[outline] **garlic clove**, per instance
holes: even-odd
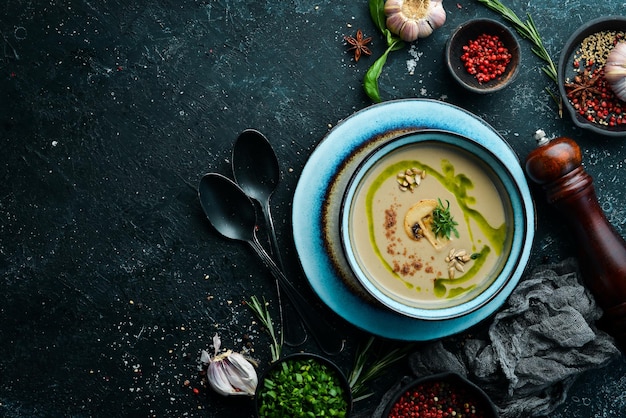
[[[241,354],[230,351],[222,354],[211,360],[207,370],[207,378],[210,385],[216,392],[224,396],[237,395],[246,395],[250,396],[254,395],[258,382],[258,378],[254,367]]]
[[[436,29],[442,26],[445,22],[446,18],[446,14],[441,0],[386,0],[384,7],[384,12],[387,17],[386,22],[387,28],[406,42],[413,42],[419,38],[423,38],[429,36]]]
[[[613,91],[619,99],[626,100],[626,42],[620,42],[611,50],[607,58],[604,68],[605,77]]]
[[[389,14],[386,20],[386,25],[389,30],[394,33],[400,36],[403,40],[408,41],[401,35],[401,31],[409,19],[400,12],[398,13]],[[418,38],[412,39],[414,40]]]
[[[435,28],[433,26],[430,21],[425,19],[426,20],[421,20],[417,22],[418,24],[418,30],[419,34],[418,37],[420,38],[424,38],[431,35],[433,32]]]
[[[427,35],[422,35],[422,28],[419,21],[412,20],[407,20],[401,28],[398,35],[405,41],[410,42],[421,37],[429,36]]]
[[[224,396],[228,396],[232,394],[237,393],[235,389],[231,384],[229,380],[225,369],[222,362],[212,362],[209,366],[207,373],[207,379],[211,388],[219,394]]]
[[[249,395],[254,395],[258,382],[258,377],[255,369],[251,363],[242,355],[239,353],[233,352],[227,359],[236,373],[232,373],[230,381],[232,385],[245,393]]]
[[[443,6],[442,0],[431,0],[431,11],[429,15],[429,21],[434,30],[440,27],[445,23],[446,19],[446,14],[445,10]]]
[[[237,395],[241,395],[254,396],[258,382],[258,377],[254,366],[242,355],[231,350],[218,354],[219,350],[221,346],[221,342],[217,334],[213,338],[215,356],[211,357],[207,351],[202,350],[201,354],[200,361],[206,368],[206,374],[208,382],[211,388],[218,393],[224,396]]]
[[[615,81],[618,79],[626,76],[626,63],[617,63],[609,62],[606,64],[610,66],[607,70],[605,67],[605,77],[610,81]]]
[[[384,5],[384,11],[387,16],[397,13],[402,12],[402,7],[404,3],[404,0],[387,0]]]

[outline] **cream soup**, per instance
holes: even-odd
[[[475,297],[493,281],[506,261],[511,244],[507,225],[511,225],[512,210],[504,188],[491,168],[472,154],[456,146],[430,141],[424,141],[403,146],[384,156],[369,169],[356,188],[350,209],[348,225],[352,247],[358,263],[374,286],[388,297],[409,306],[428,309],[433,309],[457,305]],[[440,213],[451,216],[454,223],[448,237],[433,232],[440,223],[434,222],[432,207],[437,207]]]

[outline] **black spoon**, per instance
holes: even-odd
[[[273,255],[284,273],[285,267],[279,248],[272,216],[270,200],[280,180],[280,169],[277,157],[271,145],[265,136],[257,130],[247,129],[242,132],[235,141],[232,154],[232,167],[235,181],[248,196],[259,203],[266,223]],[[284,337],[285,343],[292,346],[302,345],[308,337],[299,317],[293,315],[293,308],[289,302],[283,304],[278,289],[278,300],[281,320],[285,330]]]
[[[311,304],[297,290],[289,281],[260,244],[256,235],[256,212],[253,203],[240,187],[228,178],[216,173],[210,173],[203,176],[199,184],[198,193],[201,205],[209,221],[218,232],[228,238],[247,242],[266,265],[279,283],[306,326],[324,353],[331,355],[341,352],[345,343],[333,328]]]

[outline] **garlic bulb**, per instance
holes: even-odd
[[[206,367],[207,379],[213,390],[220,394],[225,396],[234,395],[244,395],[253,396],[256,390],[258,379],[254,366],[242,355],[231,350],[218,354],[221,346],[221,341],[218,335],[213,336],[214,354],[212,358],[207,351],[202,350],[200,360],[204,367]]]
[[[613,91],[618,98],[626,101],[626,42],[620,42],[612,49],[607,58],[604,68],[605,77],[609,83]]]
[[[447,16],[442,4],[442,0],[386,0],[384,7],[384,12],[387,17],[386,22],[387,28],[406,42],[412,42],[420,38],[428,37],[435,29],[441,27],[445,22]]]

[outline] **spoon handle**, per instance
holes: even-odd
[[[280,304],[280,294],[279,297],[279,303],[281,306],[281,316],[285,330],[285,336],[284,340],[287,345],[296,346],[302,345],[307,339],[307,334],[304,328],[300,317],[289,315],[294,311],[293,303],[290,301],[284,304]],[[265,203],[261,203],[266,224],[268,228],[272,251],[282,272],[286,271],[284,263],[281,255],[271,212],[270,198],[268,198]]]
[[[274,262],[260,244],[255,234],[253,238],[249,243],[270,270],[276,280],[278,280],[284,292],[319,346],[327,355],[334,355],[339,353],[343,350],[344,342],[338,335],[340,335],[315,309],[308,300],[304,298],[286,277],[282,271]]]

